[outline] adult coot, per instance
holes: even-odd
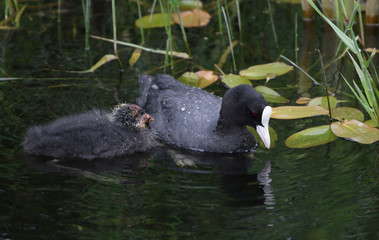
[[[180,83],[172,77],[167,75],[158,75],[155,77],[148,75],[140,75],[139,80],[140,95],[137,99],[137,104],[145,108],[148,113],[154,118],[154,122],[150,125],[152,130],[156,132],[158,138],[163,142],[183,148],[201,151],[207,151],[224,153],[248,151],[252,149],[256,144],[254,137],[245,125],[254,126],[268,149],[270,146],[270,139],[268,129],[268,123],[271,116],[272,110],[263,96],[252,87],[248,85],[240,85],[228,90],[222,99],[208,92]]]
[[[155,136],[147,126],[152,119],[142,108],[134,104],[119,104],[110,112],[95,110],[83,114],[68,116],[60,118],[49,124],[42,126],[35,126],[28,129],[23,145],[25,152],[35,155],[47,156],[57,158],[82,158],[86,159],[103,158],[107,158],[144,151],[152,147],[156,144]]]

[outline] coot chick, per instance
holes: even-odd
[[[263,96],[252,87],[248,85],[240,85],[228,90],[222,99],[206,91],[183,84],[168,75],[157,75],[153,77],[149,75],[140,75],[139,80],[140,95],[137,99],[137,104],[144,108],[154,118],[154,122],[150,125],[152,130],[156,132],[158,138],[164,142],[182,148],[201,151],[206,151],[223,153],[242,152],[251,150],[256,144],[254,137],[251,132],[247,129],[247,125],[255,128],[262,139],[266,147],[270,148],[270,139],[268,129],[268,123],[271,116],[272,110]]]
[[[155,136],[147,126],[152,119],[142,108],[134,104],[119,104],[110,112],[95,110],[78,115],[73,115],[60,118],[44,126],[35,126],[28,129],[23,145],[25,152],[35,155],[54,157],[59,159],[74,158],[90,159],[99,158],[109,158],[129,154],[136,152],[142,152],[153,147],[156,143]]]

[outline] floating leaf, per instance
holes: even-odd
[[[280,106],[282,107],[278,107],[272,108],[273,112],[272,113],[271,118],[278,119],[294,119],[310,117],[320,115],[327,115],[328,111],[325,109],[319,106]]]
[[[364,114],[359,110],[354,108],[346,107],[337,107],[339,108],[332,109],[332,118],[342,121],[343,120],[350,120],[354,119],[362,122],[364,119]]]
[[[140,49],[135,49],[133,52],[133,53],[130,59],[129,60],[129,64],[130,68],[132,68],[136,62],[137,62],[141,55],[142,50]]]
[[[194,87],[198,87],[199,83],[199,78],[195,73],[191,72],[187,72],[182,75],[182,76],[178,78],[178,82],[179,81],[183,83]]]
[[[320,126],[307,129],[301,131],[294,134],[287,138],[285,142],[286,146],[292,148],[306,148],[320,145],[324,144],[329,143],[336,140],[338,137],[334,135],[331,129],[330,125],[322,125],[324,126]]]
[[[275,146],[275,144],[278,138],[276,131],[271,127],[269,126],[270,144],[270,148],[276,147]],[[259,146],[263,148],[267,148],[256,131],[253,127],[248,126],[248,129],[251,131],[255,138]]]
[[[372,127],[378,127],[374,124],[376,123],[371,119],[364,122],[364,123],[369,126]]]
[[[179,3],[179,7],[181,11],[190,10],[196,8],[197,8],[201,9],[203,5],[201,1],[195,0],[181,0]]]
[[[118,57],[114,55],[111,54],[103,56],[94,66],[93,65],[90,69],[82,71],[70,71],[68,72],[77,73],[89,73],[93,72],[100,67],[108,62],[113,60],[118,59]]]
[[[328,100],[326,96],[322,97],[318,97],[311,99],[311,100],[308,104],[308,106],[320,106],[326,109],[329,109],[328,104]],[[335,108],[337,104],[337,99],[335,97],[331,96],[329,96],[330,106],[331,109]]]
[[[204,88],[210,85],[216,81],[218,80],[218,76],[213,73],[215,72],[211,71],[199,71],[195,73],[198,77],[199,79],[198,87],[200,88]]]
[[[285,103],[289,102],[289,100],[283,97],[278,93],[272,89],[265,86],[258,86],[254,88],[256,89],[255,90],[262,94],[267,101],[273,103]]]
[[[227,74],[229,75],[222,76],[222,82],[226,84],[228,87],[232,88],[241,84],[247,84],[251,86],[252,86],[251,82],[246,78],[241,76],[232,74]]]
[[[239,72],[240,75],[252,80],[257,80],[266,79],[268,75],[269,76],[279,76],[284,74],[292,70],[294,68],[293,67],[281,62],[273,62],[273,63],[258,65],[253,66]]]
[[[379,140],[379,129],[371,127],[363,123],[356,120],[345,120],[341,123],[342,122],[335,122],[331,124],[331,128],[334,134],[340,137],[346,138],[363,144],[370,144]]]
[[[298,104],[305,104],[309,103],[311,99],[307,97],[302,97],[296,100],[297,105]]]
[[[167,13],[163,14],[161,13],[157,13],[152,15],[151,16],[151,22],[150,19],[150,15],[147,15],[135,21],[135,26],[139,28],[141,27],[146,28],[156,28],[163,27],[167,25],[172,25],[174,22],[170,19],[168,14]]]
[[[182,22],[184,27],[190,28],[191,27],[198,27],[205,26],[209,23],[211,16],[210,14],[202,10],[196,9],[191,10],[193,11],[185,11],[180,13]],[[173,13],[172,17],[175,23],[180,24],[179,18],[177,13]]]

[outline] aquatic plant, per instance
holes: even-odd
[[[372,120],[375,124],[375,126],[379,127],[379,93],[377,85],[379,84],[379,78],[375,71],[374,67],[372,68],[374,73],[373,75],[369,70],[369,67],[372,66],[372,60],[376,52],[377,51],[373,51],[371,55],[367,60],[359,46],[357,40],[356,36],[353,29],[354,20],[359,6],[357,2],[355,2],[354,10],[349,20],[349,24],[346,29],[346,34],[342,31],[321,12],[317,7],[311,0],[307,0],[315,10],[332,28],[340,39],[346,46],[349,50],[349,56],[359,77],[360,82],[362,86],[359,86],[354,80],[352,86],[343,75],[343,77],[346,83],[352,91],[354,95],[364,108],[369,115]]]

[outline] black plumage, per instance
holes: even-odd
[[[73,115],[60,118],[46,125],[40,126],[35,126],[28,129],[23,143],[24,151],[30,154],[53,157],[58,159],[73,158],[93,159],[96,158],[108,158],[145,151],[155,146],[156,142],[154,134],[150,130],[147,125],[152,119],[143,109],[134,104],[119,104],[111,112],[96,110],[77,115]]]
[[[147,75],[141,75],[139,78],[140,90],[140,95],[137,100],[137,104],[144,108],[155,120],[151,125],[151,129],[156,132],[158,138],[163,142],[183,148],[201,151],[220,152],[238,152],[251,150],[256,144],[254,137],[251,132],[247,129],[246,125],[255,127],[268,149],[270,145],[270,140],[268,132],[268,122],[270,118],[272,110],[263,96],[252,87],[248,85],[240,85],[228,90],[222,99],[206,91],[183,84],[179,82],[172,77],[167,75],[158,75],[154,77]]]

